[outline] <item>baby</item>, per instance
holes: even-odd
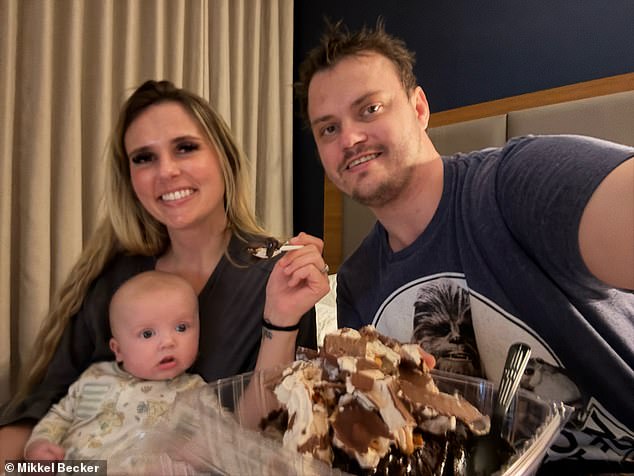
[[[184,280],[176,275],[155,271],[148,271],[135,276],[124,283],[114,294],[110,304],[109,314],[112,337],[109,343],[117,361],[94,363],[69,388],[68,394],[52,407],[34,429],[25,449],[25,459],[32,460],[105,459],[129,448],[142,429],[152,427],[162,420],[177,395],[187,390],[206,385],[202,377],[185,373],[195,360],[198,350],[199,332],[198,299],[192,287]]]

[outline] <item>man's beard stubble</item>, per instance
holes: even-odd
[[[358,188],[352,190],[351,197],[356,201],[365,206],[372,208],[379,208],[388,204],[397,198],[401,193],[409,184],[413,175],[410,167],[399,168],[398,174],[393,174],[389,175],[380,183],[373,188],[365,193]]]

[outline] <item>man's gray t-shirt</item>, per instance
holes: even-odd
[[[402,341],[416,341],[436,356],[438,369],[480,376],[498,382],[508,346],[517,340],[530,344],[534,352],[521,386],[549,398],[565,401],[579,409],[565,434],[550,451],[550,456],[596,460],[623,460],[634,453],[634,293],[608,287],[589,273],[579,252],[578,233],[582,212],[596,187],[613,169],[634,154],[633,148],[582,136],[528,136],[511,140],[503,147],[444,157],[444,187],[440,204],[429,226],[409,247],[395,253],[390,250],[385,229],[378,222],[361,245],[338,271],[338,326],[355,328],[372,323],[380,331]]]

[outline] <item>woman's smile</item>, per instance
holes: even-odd
[[[191,188],[187,188],[171,192],[166,193],[161,195],[160,199],[166,202],[171,202],[185,198],[191,196],[196,191]]]

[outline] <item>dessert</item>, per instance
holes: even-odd
[[[282,243],[276,239],[271,237],[267,237],[260,241],[252,241],[247,244],[247,251],[254,257],[262,259],[269,259],[284,251],[288,251],[300,248],[304,245],[290,245],[286,243]]]
[[[402,344],[378,333],[374,327],[366,326],[358,331],[344,328],[325,337],[323,346],[316,357],[306,360],[299,360],[283,371],[273,390],[281,406],[262,421],[261,427],[266,433],[275,434],[282,439],[284,447],[311,455],[342,470],[356,474],[409,474],[414,475],[463,474],[470,436],[488,433],[490,425],[489,418],[462,397],[440,392],[422,358],[422,349],[416,344]]]
[[[261,241],[253,242],[249,242],[247,246],[247,250],[255,257],[261,258],[263,259],[270,258],[279,253],[279,250],[282,245],[279,241],[272,237],[268,237]]]

